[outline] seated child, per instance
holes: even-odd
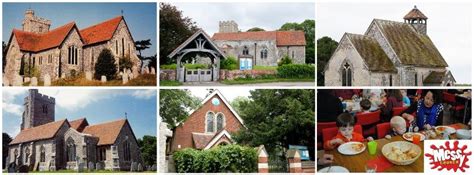
[[[372,104],[368,99],[364,99],[362,100],[361,100],[359,104],[360,104],[361,111],[357,113],[360,113],[358,114],[363,113],[369,113],[370,111],[370,107],[371,109]]]
[[[407,97],[407,93],[406,90],[400,90],[403,97],[403,102],[404,106],[410,106],[411,104],[411,102],[408,96]]]
[[[327,150],[331,150],[336,148],[340,145],[344,143],[352,141],[361,142],[365,141],[365,140],[361,133],[356,133],[352,131],[354,131],[354,127],[356,122],[354,117],[348,113],[343,113],[338,116],[336,120],[336,124],[338,128],[338,132],[336,136],[330,140],[326,141],[324,144],[324,148]],[[367,140],[372,141],[373,139],[372,137],[368,137]]]
[[[406,120],[403,118],[399,116],[395,116],[391,118],[390,122],[390,126],[392,130],[391,130],[389,134],[384,137],[390,140],[392,136],[401,135],[402,135],[407,131]]]

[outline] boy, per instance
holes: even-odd
[[[369,113],[370,111],[370,107],[371,109],[372,104],[368,99],[365,99],[361,100],[359,104],[360,104],[361,111],[358,113]]]
[[[389,134],[384,137],[390,140],[392,136],[401,135],[403,135],[406,131],[407,129],[406,124],[406,120],[403,118],[399,116],[395,116],[391,118],[390,122],[390,126],[392,130],[391,130]]]
[[[331,150],[336,148],[340,145],[344,143],[352,141],[361,142],[365,141],[365,140],[361,133],[357,133],[353,132],[354,128],[354,126],[356,122],[354,117],[348,113],[342,113],[337,117],[336,121],[336,125],[338,128],[338,132],[336,136],[330,140],[326,141],[324,144],[324,148],[327,150]],[[367,140],[372,141],[373,139],[372,137],[368,137]]]

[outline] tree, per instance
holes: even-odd
[[[188,116],[188,111],[195,109],[199,106],[200,102],[199,98],[195,97],[191,95],[190,91],[186,90],[176,89],[160,89],[160,98],[159,102],[160,106],[160,116],[162,117],[163,121],[167,123],[170,129],[174,130],[178,124],[186,120]]]
[[[136,49],[139,53],[140,60],[141,59],[143,58],[142,55],[141,51],[146,49],[150,48],[151,44],[152,45],[150,41],[152,40],[148,39],[146,40],[142,40],[136,41],[134,42]]]
[[[314,155],[315,141],[315,121],[314,117],[315,113],[315,91],[307,89],[258,89],[250,92],[250,100],[239,102],[240,115],[248,129],[241,129],[232,136],[238,143],[255,147],[263,144],[270,154],[275,154],[278,148],[288,148],[289,145],[307,145],[310,151],[310,155]]]
[[[183,17],[182,12],[175,7],[167,3],[160,3],[160,13],[159,17],[160,25],[160,38],[160,64],[169,64],[174,63],[177,61],[167,58],[168,54],[170,53],[190,36],[195,33],[198,29],[195,22],[191,18],[187,17]]]
[[[240,114],[243,109],[242,108],[241,104],[246,102],[250,101],[250,99],[246,97],[242,96],[239,96],[235,98],[230,104],[235,111],[239,114]]]
[[[315,62],[315,44],[314,40],[315,36],[315,20],[312,20],[308,19],[299,24],[297,23],[285,23],[285,24],[281,26],[280,31],[290,31],[303,30],[305,34],[306,43],[305,50],[305,59],[306,63],[310,64],[314,64]]]
[[[252,32],[265,31],[264,29],[258,27],[254,27],[246,31],[248,32]]]
[[[150,166],[157,163],[157,156],[156,152],[157,146],[157,140],[156,136],[145,135],[144,134],[143,139],[139,139],[137,140],[143,160],[145,164],[146,165],[150,165]]]
[[[324,86],[324,76],[323,72],[326,65],[332,55],[336,49],[338,45],[338,42],[329,37],[325,36],[317,40],[318,45],[317,48],[317,56],[318,60],[317,69],[317,75],[318,83],[317,81],[318,86]]]
[[[109,49],[103,49],[100,53],[96,64],[95,67],[95,74],[94,76],[95,78],[100,80],[102,75],[104,75],[108,78],[106,79],[109,80],[115,79],[117,71],[117,65],[116,65],[114,57]]]
[[[12,140],[12,138],[6,133],[2,133],[2,163],[3,161],[2,165],[2,169],[5,169],[6,167],[6,158],[8,155],[8,145]]]
[[[7,62],[6,57],[7,49],[7,45],[3,40],[2,42],[2,62],[3,60],[2,69],[4,73],[5,71],[5,67]]]

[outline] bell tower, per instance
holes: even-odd
[[[415,5],[413,9],[406,15],[404,17],[404,22],[409,24],[414,27],[414,28],[418,33],[427,35],[427,20],[428,18],[418,9],[416,5]]]
[[[30,89],[28,92],[28,96],[24,98],[24,112],[22,117],[21,130],[34,127],[55,121],[55,98],[47,96],[39,93],[37,89]]]
[[[25,17],[22,23],[23,29],[23,31],[29,32],[40,33],[44,33],[49,31],[51,23],[51,21],[46,19],[35,16],[34,10],[30,9],[27,9],[25,12]]]

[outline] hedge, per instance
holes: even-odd
[[[185,67],[188,69],[205,69],[209,68],[209,66],[205,64],[185,64]],[[177,65],[175,64],[170,64],[168,65],[160,65],[160,69],[164,69],[162,70],[169,69],[176,69]]]
[[[230,56],[220,62],[220,69],[231,70],[235,70],[239,69],[239,65],[237,59],[234,57]]]
[[[199,150],[188,148],[178,151],[174,153],[173,158],[175,162],[176,169],[178,173],[208,173],[225,172],[244,173],[257,172],[257,161],[258,159],[256,150],[254,148],[241,146],[237,145],[224,145],[226,146],[221,146],[207,150]]]
[[[282,65],[277,68],[277,73],[278,77],[283,78],[315,78],[315,67],[314,65],[302,64],[285,64],[287,65]]]

